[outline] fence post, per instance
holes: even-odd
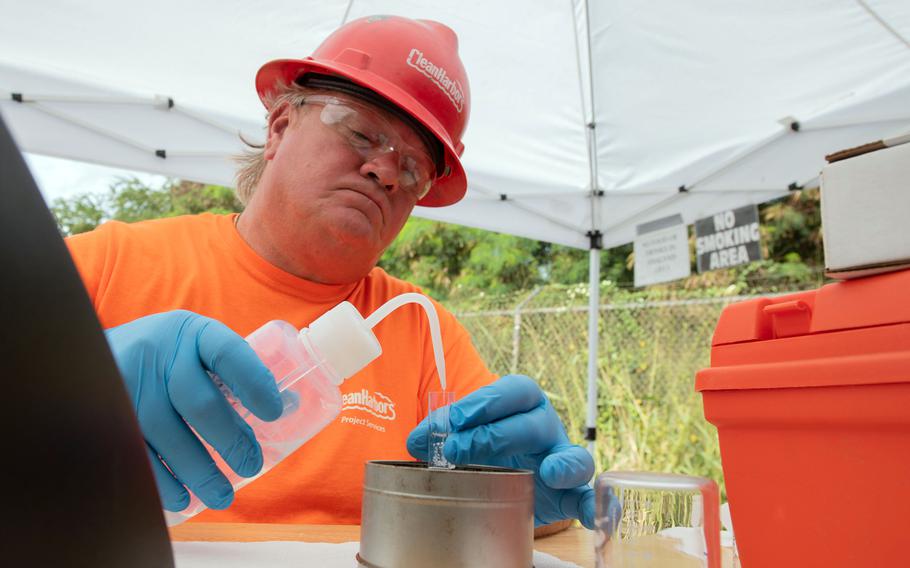
[[[537,285],[526,298],[524,298],[515,308],[513,315],[513,334],[512,357],[510,368],[510,374],[516,374],[518,371],[518,366],[520,351],[521,313],[522,308],[543,289]]]

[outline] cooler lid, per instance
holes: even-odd
[[[816,290],[769,298],[760,298],[730,305],[722,312],[712,340],[713,346],[781,338],[910,322],[910,270],[895,272],[829,284]]]

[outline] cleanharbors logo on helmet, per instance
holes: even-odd
[[[453,104],[457,112],[461,113],[464,105],[464,93],[461,85],[455,80],[449,77],[445,69],[433,63],[424,56],[423,52],[416,48],[412,48],[407,59],[407,64],[416,69],[429,78],[445,93]]]

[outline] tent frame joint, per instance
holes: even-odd
[[[590,249],[603,250],[603,233],[598,230],[587,231],[586,236],[589,236],[590,246],[589,244]]]

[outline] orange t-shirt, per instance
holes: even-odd
[[[146,315],[182,308],[219,320],[244,337],[271,319],[281,319],[301,329],[344,299],[352,303],[366,317],[392,296],[420,290],[375,268],[361,281],[346,285],[324,285],[298,278],[268,263],[248,246],[234,227],[234,215],[203,214],[129,224],[111,221],[93,231],[66,239],[103,327],[110,328]],[[228,510],[203,512],[194,519],[211,522],[245,522],[357,524],[360,520],[364,462],[375,459],[409,460],[405,442],[410,431],[427,414],[427,392],[440,389],[427,320],[420,306],[408,305],[396,310],[374,328],[384,354],[341,385],[344,403],[341,414],[325,429],[259,479],[240,490]],[[483,364],[466,331],[449,312],[436,303],[444,345],[448,386],[458,398],[496,379]]]

